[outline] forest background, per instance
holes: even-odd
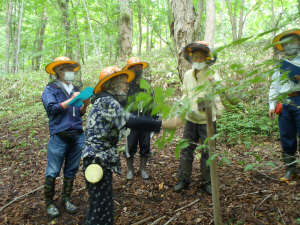
[[[6,205],[13,199],[26,193],[18,188],[36,172],[33,168],[23,169],[28,159],[28,149],[38,149],[39,157],[45,161],[47,138],[47,119],[40,99],[41,93],[48,82],[49,77],[44,70],[45,66],[59,56],[64,55],[81,64],[82,68],[77,74],[76,84],[84,88],[88,86],[93,87],[97,84],[100,71],[107,66],[115,65],[122,69],[130,56],[136,56],[150,65],[144,74],[155,90],[156,111],[163,117],[184,113],[188,105],[184,105],[178,110],[182,76],[192,66],[184,59],[183,47],[194,41],[205,40],[213,47],[218,55],[218,61],[212,66],[226,83],[226,88],[219,91],[226,109],[218,118],[218,144],[224,147],[216,156],[220,166],[237,164],[242,166],[244,171],[254,171],[266,174],[274,180],[278,178],[269,174],[275,171],[282,171],[277,118],[274,122],[267,117],[268,107],[268,90],[276,61],[281,55],[273,49],[271,42],[275,35],[287,29],[299,28],[300,1],[278,0],[172,0],[118,0],[114,1],[100,0],[51,0],[47,1],[37,0],[0,0],[0,39],[3,44],[0,47],[0,72],[1,78],[0,97],[0,119],[3,129],[0,137],[1,173],[8,175],[0,179],[1,195],[5,196],[1,204],[2,217],[7,221],[13,220]],[[171,153],[178,158],[179,151],[184,145],[179,134],[174,132],[157,137],[155,142],[159,150],[164,148],[164,144],[176,146]],[[299,213],[290,217],[280,211],[278,220],[284,224],[289,220],[295,223],[300,221]],[[224,217],[229,221],[242,220],[236,215],[232,216],[231,212]],[[233,150],[236,146],[243,151],[243,157],[237,157]],[[269,157],[263,160],[265,152],[258,151],[267,146]],[[299,205],[299,190],[298,195],[293,192],[293,199]],[[149,96],[141,96],[140,101],[146,101]],[[12,178],[16,178],[18,184],[11,184]],[[256,212],[253,217],[258,218]],[[40,136],[41,129],[44,135]]]

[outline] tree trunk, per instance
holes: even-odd
[[[121,48],[120,57],[123,62],[128,56],[132,54],[132,42],[133,30],[132,11],[130,7],[129,2],[128,0],[120,0],[120,4],[121,22],[120,26],[121,42]]]
[[[89,13],[86,5],[85,0],[83,0],[83,4],[86,11],[87,17],[87,18],[89,25],[93,41],[95,50],[96,51],[96,55],[97,55],[101,71],[103,67],[102,64],[100,57],[100,54],[98,48],[96,44],[95,39],[93,32],[93,31],[90,20],[89,15]]]
[[[238,39],[241,39],[242,38],[243,30],[244,23],[244,19],[243,15],[244,9],[245,0],[241,0],[240,15],[239,24],[239,28]]]
[[[35,68],[35,63],[36,55],[35,57],[36,51],[36,45],[38,42],[39,35],[40,31],[40,28],[37,28],[37,32],[35,38],[32,49],[32,70],[36,69]]]
[[[8,5],[8,10],[6,16],[6,45],[5,62],[5,73],[9,73],[9,65],[10,47],[10,40],[11,26],[11,22],[12,10],[13,4],[12,0],[9,0]]]
[[[230,0],[226,0],[227,5],[228,9],[228,12],[230,19],[232,30],[233,41],[236,41],[237,39],[237,35],[236,20],[236,11],[234,13],[232,10],[231,4]],[[235,0],[235,7],[237,3],[237,0]],[[236,10],[236,6],[235,9]]]
[[[150,42],[149,44],[150,40],[149,41],[150,37],[149,39],[150,34],[149,36],[150,30],[149,20],[148,22],[147,20],[147,32],[146,47],[146,51],[149,52],[150,46]]]
[[[16,31],[17,27],[16,25],[17,17],[17,13],[18,7],[17,9],[18,1],[16,1],[14,7],[13,5],[12,14],[12,22],[11,41],[11,51],[10,49],[11,54],[11,58],[12,64],[11,69],[11,73],[14,73],[15,65],[16,43],[17,38]]]
[[[74,58],[72,56],[72,41],[70,35],[71,31],[70,22],[69,15],[68,17],[69,0],[65,0],[65,2],[62,2],[62,0],[57,0],[58,4],[60,8],[62,25],[63,25],[65,30],[66,44],[66,51],[65,55],[70,58]]]
[[[192,41],[198,41],[202,39],[201,30],[201,26],[203,10],[203,0],[199,0],[198,3],[198,12],[196,18],[195,25],[192,38]]]
[[[142,29],[142,16],[141,3],[139,3],[138,8],[139,6],[138,16],[139,32],[139,41],[138,52],[138,56],[141,56],[142,40],[143,40]]]
[[[81,50],[80,52],[81,47],[80,42],[80,38],[79,34],[80,32],[78,28],[78,23],[76,13],[74,16],[74,23],[76,32],[75,37],[76,35],[76,43],[75,58],[76,62],[80,62],[80,54]],[[78,1],[75,6],[76,7],[80,4],[80,0],[78,0]],[[72,0],[71,0],[72,8],[74,8],[74,6]]]
[[[38,50],[38,55],[36,57],[36,63],[35,70],[39,70],[40,68],[40,64],[42,56],[43,46],[45,30],[47,18],[46,15],[46,8],[45,8],[42,14],[41,21],[41,25],[40,32],[38,40],[38,47],[37,52]]]
[[[221,8],[219,10],[220,19],[221,23],[221,31],[223,38],[223,44],[225,45],[227,44],[226,35],[224,24],[223,19],[223,14],[224,4],[224,0],[221,0]]]
[[[20,12],[18,25],[17,30],[17,42],[16,40],[17,47],[16,52],[15,63],[13,71],[14,73],[18,73],[19,61],[20,48],[21,36],[22,24],[23,14],[24,4],[24,0],[22,0],[20,8]]]
[[[194,9],[192,0],[172,0],[171,3],[173,17],[173,21],[170,27],[172,37],[175,50],[177,54],[178,64],[177,70],[178,68],[179,77],[182,83],[185,72],[190,68],[190,64],[184,57],[184,47],[188,44],[192,42],[192,36],[194,28],[195,17],[194,13]]]
[[[206,3],[206,15],[210,15],[206,18],[205,33],[204,41],[208,42],[209,46],[213,48],[214,47],[215,29],[215,22],[216,18],[215,7],[215,0],[207,0]]]

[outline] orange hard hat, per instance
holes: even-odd
[[[279,44],[274,45],[274,48],[278,49],[279,51],[283,51],[283,47],[282,47],[281,43],[279,43],[282,38],[288,35],[293,34],[298,35],[300,39],[300,29],[290,29],[288,30],[287,30],[281,33],[274,37],[272,44],[273,42],[273,44],[277,43]]]
[[[99,77],[99,81],[95,88],[94,89],[94,94],[96,94],[102,91],[102,85],[107,81],[110,79],[119,75],[125,75],[128,77],[127,81],[128,83],[134,79],[135,75],[134,71],[128,70],[121,70],[121,69],[117,67],[111,66],[112,67],[107,67],[103,69],[100,73]]]
[[[60,66],[67,64],[72,67],[74,71],[78,71],[80,68],[80,64],[76,62],[71,60],[67,57],[63,56],[59,56],[61,57],[58,57],[51,63],[47,65],[45,69],[48,74],[55,75],[55,70],[53,69],[57,68],[56,69]]]
[[[127,66],[126,66],[121,70],[128,70],[131,66],[138,65],[142,65],[144,70],[148,65],[149,64],[145,62],[141,62],[141,60],[137,57],[132,57],[130,58],[129,58],[127,62]]]
[[[208,43],[205,41],[199,41],[189,44],[185,47],[185,51],[187,54],[187,55],[191,56],[193,51],[197,50],[201,50],[206,52],[209,55],[211,53]]]

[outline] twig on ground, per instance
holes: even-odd
[[[166,225],[170,223],[171,221],[175,219],[175,217],[173,217],[169,219],[164,225]]]
[[[133,224],[131,225],[139,225],[144,223],[154,218],[152,217],[154,216],[149,216],[151,217],[148,217],[144,219]]]
[[[26,196],[34,192],[35,192],[40,189],[44,187],[44,185],[42,186],[37,188],[33,190],[18,197],[13,200],[7,204],[0,208],[0,212],[5,208],[7,207],[21,198]]]
[[[272,194],[270,194],[256,207],[259,208],[259,207],[265,200],[269,198]]]
[[[265,190],[261,190],[263,191],[259,191],[248,193],[237,195],[235,196],[238,197],[239,197],[247,195],[256,194],[266,192],[274,192],[276,191]]]
[[[278,206],[278,211],[282,220],[285,225],[286,225],[285,221],[281,213],[281,211]]]
[[[152,222],[150,225],[154,225],[158,223],[158,222],[166,217],[166,215],[165,215],[161,217]]]
[[[184,209],[198,202],[200,199],[198,199],[194,201],[185,206],[182,207],[174,211],[174,213],[175,213],[182,210],[183,209]]]
[[[119,207],[120,205],[115,199],[114,201]]]
[[[266,174],[259,171],[255,171],[269,178],[270,179],[274,180],[278,182],[280,182],[278,179],[271,177]]]

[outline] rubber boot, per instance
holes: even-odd
[[[74,179],[75,178],[70,178],[64,177],[63,183],[62,198],[62,204],[64,208],[68,213],[73,214],[77,212],[77,207],[75,205],[71,203],[70,199],[73,187]]]
[[[149,178],[149,176],[147,172],[146,171],[147,158],[148,159],[147,157],[140,157],[140,166],[139,170],[140,168],[140,173],[142,177],[144,180],[148,180]]]
[[[286,168],[286,172],[284,176],[280,178],[280,181],[289,183],[292,180],[297,176],[297,168],[296,157],[293,155],[291,155],[284,153],[282,154],[284,163]]]
[[[179,192],[183,190],[183,189],[187,189],[189,187],[189,183],[187,183],[183,181],[180,181],[175,185],[174,190],[175,192]]]
[[[128,180],[132,180],[134,176],[133,160],[133,157],[128,157],[130,158],[126,158],[127,166],[127,174],[126,179]]]
[[[56,206],[54,205],[53,200],[54,195],[55,191],[55,178],[51,179],[45,178],[44,189],[45,204],[46,208],[46,212],[49,217],[54,218],[60,216],[60,214]]]

